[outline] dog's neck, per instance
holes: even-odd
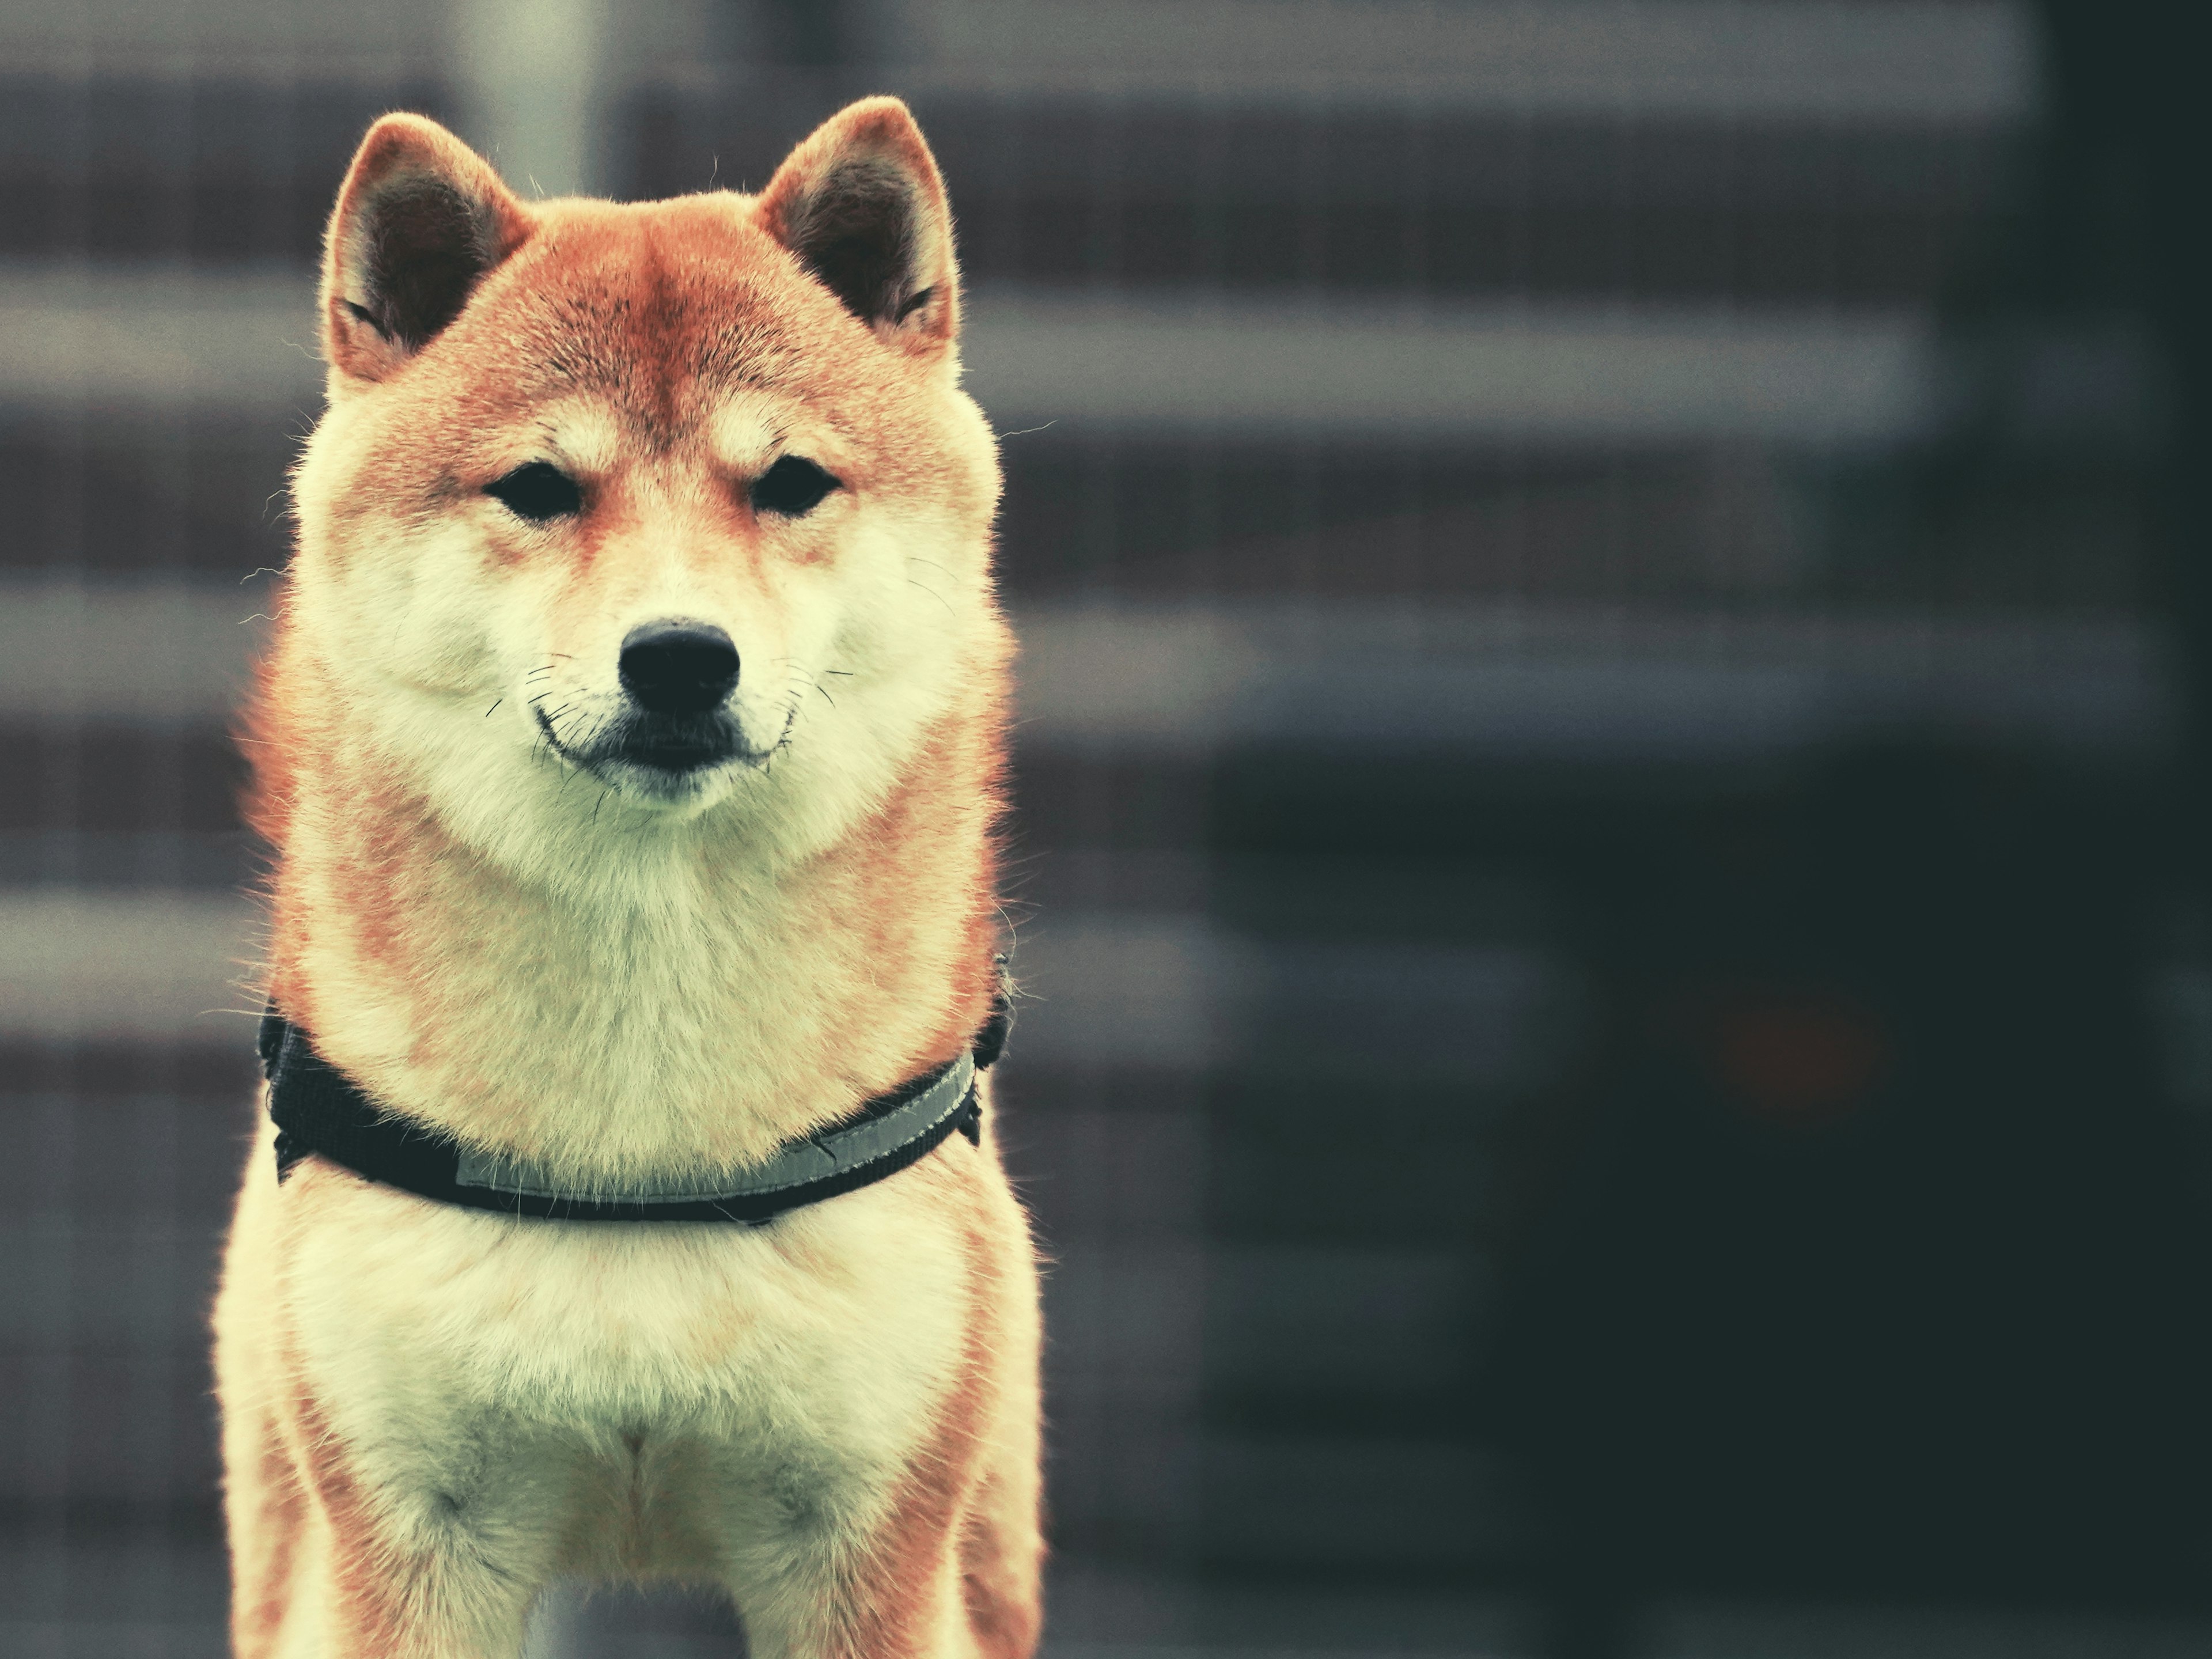
[[[989,1012],[996,918],[992,840],[1000,715],[994,674],[932,726],[882,799],[804,856],[770,855],[725,812],[686,823],[632,807],[567,830],[558,856],[600,860],[595,868],[530,872],[458,832],[421,776],[353,730],[293,731],[274,884],[270,991],[325,1055],[383,1103],[471,1142],[592,1180],[759,1162],[780,1142],[845,1115],[861,1102],[960,1052]]]

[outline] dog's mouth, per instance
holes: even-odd
[[[653,793],[679,792],[691,779],[728,764],[764,767],[787,739],[791,723],[788,717],[776,743],[763,750],[748,746],[738,721],[725,711],[675,716],[632,711],[594,732],[588,744],[565,743],[544,710],[535,710],[538,726],[549,746],[565,761],[606,781],[641,784]]]

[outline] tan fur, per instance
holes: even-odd
[[[757,198],[720,193],[639,206],[519,200],[459,141],[419,117],[386,117],[364,140],[332,217],[321,304],[331,403],[295,477],[300,543],[248,732],[257,824],[276,846],[270,989],[289,1017],[389,1110],[605,1188],[652,1173],[732,1170],[960,1051],[988,1012],[1008,637],[993,595],[988,529],[1000,485],[994,441],[957,382],[957,280],[941,179],[903,106],[872,99],[828,123]],[[674,1578],[721,1586],[741,1610],[756,1656],[1028,1655],[1039,1633],[1038,1336],[1035,1257],[994,1146],[955,1138],[908,1170],[761,1227],[546,1223],[437,1206],[311,1158],[280,1185],[266,1128],[247,1165],[216,1317],[239,1655],[512,1656],[532,1601],[553,1579]],[[673,615],[726,629],[744,665],[730,706],[747,755],[664,788],[592,756],[621,700],[614,664],[629,628]],[[530,461],[557,465],[582,491],[574,514],[526,522],[484,491]],[[842,486],[803,516],[755,509],[747,490],[779,454],[815,460]],[[848,230],[889,210],[902,232],[854,251]]]

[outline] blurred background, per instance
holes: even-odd
[[[2194,485],[2206,384],[2195,94],[2173,9],[2116,0],[411,0],[338,9],[291,0],[11,0],[0,21],[0,1651],[42,1658],[218,1655],[226,1612],[204,1311],[251,1109],[252,845],[225,721],[288,543],[284,469],[320,405],[311,292],[319,229],[351,148],[375,113],[410,107],[447,119],[526,189],[643,197],[762,183],[788,146],[848,97],[889,89],[913,102],[949,176],[969,289],[969,381],[1006,440],[1002,579],[1024,642],[1013,875],[1026,1005],[1002,1081],[1005,1131],[1048,1249],[1055,1655],[1451,1653],[1503,1659],[1785,1659],[2212,1654],[2212,914],[2206,877],[2212,594]],[[550,1605],[536,1659],[737,1651],[728,1616],[675,1596]]]

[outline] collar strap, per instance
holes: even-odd
[[[872,1100],[836,1127],[782,1144],[764,1164],[720,1176],[652,1179],[617,1188],[577,1189],[526,1161],[477,1151],[434,1128],[388,1113],[315,1051],[305,1035],[271,1008],[263,1016],[258,1044],[277,1133],[276,1150],[280,1182],[305,1157],[319,1156],[371,1181],[451,1205],[521,1217],[577,1221],[768,1222],[782,1213],[872,1184],[926,1157],[956,1130],[981,1144],[977,1073],[999,1058],[1011,1019],[1003,988],[973,1050]]]

